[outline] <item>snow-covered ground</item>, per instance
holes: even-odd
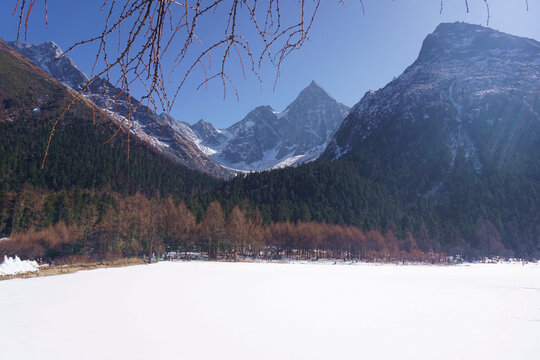
[[[36,261],[25,260],[21,260],[17,255],[15,258],[4,256],[4,260],[0,264],[0,275],[13,275],[22,273],[39,271],[39,266]]]
[[[480,264],[443,267],[434,266],[226,263],[196,262],[164,262],[156,264],[124,268],[95,270],[53,277],[0,281],[0,359],[301,359],[538,359],[540,352],[540,266],[535,264]]]

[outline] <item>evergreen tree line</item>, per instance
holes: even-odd
[[[116,131],[115,125],[98,117],[94,126],[88,119],[92,117],[91,110],[74,105],[72,109],[60,123],[54,134],[44,167],[40,168],[46,148],[46,144],[58,107],[42,108],[40,113],[11,122],[0,122],[0,133],[4,135],[0,139],[0,192],[17,192],[27,185],[55,191],[78,188],[83,189],[107,189],[125,195],[140,192],[151,195],[158,191],[163,195],[171,194],[178,197],[212,189],[221,181],[178,164],[149,146],[133,137],[128,140],[125,134],[120,134],[109,143],[104,144]]]
[[[247,200],[250,205],[260,211],[265,223],[286,222],[315,222],[354,226],[366,231],[376,229],[383,233],[392,230],[402,239],[410,232],[421,241],[423,251],[431,248],[448,253],[466,253],[473,257],[480,257],[488,253],[478,234],[482,224],[489,224],[497,233],[496,237],[505,249],[498,252],[510,256],[540,258],[540,177],[532,171],[521,173],[496,171],[486,168],[482,174],[478,174],[458,156],[454,170],[441,185],[438,193],[428,193],[441,181],[426,171],[399,173],[397,167],[368,164],[356,158],[347,158],[334,161],[318,161],[291,168],[240,175],[234,179],[221,185],[217,190],[199,194],[195,202],[204,206],[215,200],[219,200],[227,211]],[[435,164],[426,164],[425,168],[433,168]]]
[[[9,225],[12,230],[8,238],[0,242],[0,255],[18,256],[45,261],[75,261],[108,259],[122,257],[149,257],[155,255],[189,257],[194,253],[203,254],[211,259],[222,258],[236,260],[245,258],[262,259],[296,258],[301,259],[342,259],[376,261],[396,261],[403,260],[426,261],[440,261],[443,257],[444,248],[434,248],[426,233],[415,237],[410,231],[402,235],[390,228],[383,232],[376,229],[364,231],[358,227],[320,222],[279,222],[265,223],[261,213],[246,202],[241,206],[236,205],[226,213],[219,201],[212,201],[205,209],[199,220],[183,201],[171,197],[147,197],[141,193],[125,196],[109,191],[47,191],[25,186],[20,193],[5,193],[1,200],[4,205],[0,214],[0,226],[4,229]],[[501,236],[490,221],[478,221],[475,235],[480,246],[478,252],[484,255],[509,255],[501,242]],[[464,241],[458,242],[449,250],[467,259],[479,254]]]

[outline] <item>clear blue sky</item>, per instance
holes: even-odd
[[[244,81],[239,66],[232,69],[240,95],[240,101],[231,93],[223,100],[223,90],[219,82],[212,83],[207,90],[195,90],[195,81],[188,83],[176,103],[171,115],[176,119],[192,123],[202,118],[213,123],[217,128],[224,128],[241,119],[252,109],[259,105],[270,105],[277,110],[283,110],[311,80],[315,80],[337,100],[350,106],[358,102],[366,91],[382,87],[414,61],[420,49],[423,39],[441,22],[464,21],[485,26],[487,15],[483,0],[469,0],[470,13],[466,13],[464,0],[445,0],[443,13],[439,14],[440,0],[364,0],[366,12],[363,16],[359,0],[346,0],[344,7],[336,0],[323,0],[321,8],[311,33],[311,38],[302,49],[292,54],[282,66],[281,76],[274,91],[275,68],[264,66],[261,72],[263,83],[262,92],[255,76],[249,75]],[[37,43],[52,40],[65,49],[75,42],[95,34],[102,28],[103,14],[98,10],[103,0],[74,1],[70,0],[49,0],[49,26],[46,30],[40,7],[34,12],[28,34],[28,42]],[[526,0],[489,0],[491,14],[490,27],[508,33],[540,40],[540,0],[529,0],[529,12],[525,10]],[[3,0],[0,6],[0,37],[6,40],[13,40],[16,34],[17,18],[10,15],[17,0]],[[83,71],[90,72],[94,54],[92,47],[78,49],[70,55]],[[290,11],[293,1],[284,6],[284,11]],[[179,80],[173,77],[173,85]]]

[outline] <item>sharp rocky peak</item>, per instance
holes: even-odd
[[[205,119],[201,119],[191,126],[192,129],[196,129],[197,132],[208,132],[213,133],[217,132],[217,131],[214,126],[210,123],[204,120]]]
[[[26,49],[30,49],[34,51],[41,51],[43,56],[47,55],[52,58],[56,58],[60,57],[63,53],[62,49],[53,41],[47,41],[43,43],[38,45],[13,41],[8,42],[11,46],[22,50]]]
[[[269,105],[260,105],[262,106],[258,106],[252,111],[276,111]]]
[[[59,81],[71,88],[77,91],[81,89],[86,85],[88,78],[85,73],[78,69],[76,65],[62,50],[54,41],[48,41],[39,45],[18,43],[13,41],[7,43],[13,48],[32,61],[36,65]]]
[[[433,33],[429,34],[424,41],[418,58],[415,64],[429,63],[456,59],[471,58],[475,56],[498,56],[517,51],[522,54],[537,55],[540,51],[540,43],[531,39],[510,35],[487,27],[461,22],[443,23],[438,26]]]
[[[315,99],[319,99],[321,97],[326,97],[333,100],[333,98],[318,84],[314,81],[312,81],[307,87],[302,90],[298,96],[295,101],[305,98]]]
[[[213,126],[212,124],[208,122],[203,119],[201,119],[194,124],[195,125],[206,126],[211,125],[209,126]]]

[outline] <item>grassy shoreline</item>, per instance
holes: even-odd
[[[74,273],[79,271],[103,268],[108,268],[123,267],[144,264],[148,263],[148,261],[142,258],[124,258],[115,260],[95,262],[79,263],[63,265],[55,265],[40,267],[38,272],[30,272],[12,275],[0,275],[0,281],[14,279],[18,278],[21,279],[50,276]]]

